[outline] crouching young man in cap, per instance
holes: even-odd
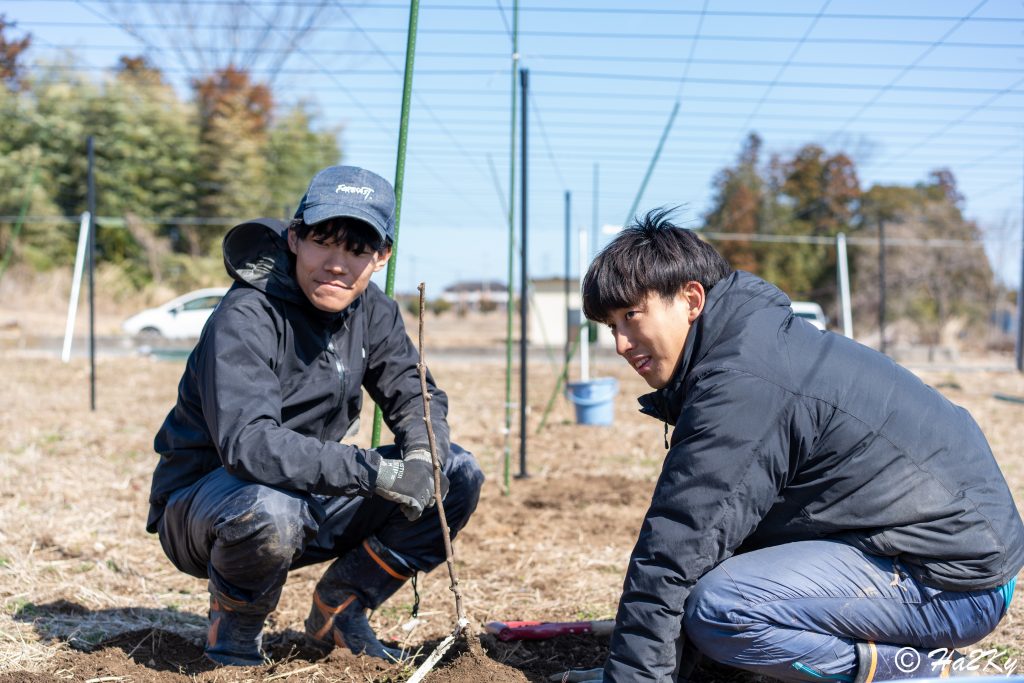
[[[667,455],[628,567],[604,671],[571,672],[564,681],[669,681],[685,678],[694,661],[693,647],[718,662],[788,681],[871,681],[937,677],[958,673],[951,651],[987,636],[1005,614],[1024,558],[1024,528],[1008,487],[983,435],[971,416],[884,355],[794,317],[785,293],[749,273],[734,272],[716,251],[690,231],[672,226],[662,211],[626,229],[595,258],[582,283],[586,317],[609,325],[619,353],[655,391],[640,398],[641,411],[665,422]]]
[[[147,530],[158,533],[165,553],[181,571],[209,581],[211,620],[205,652],[219,664],[252,665],[263,663],[262,627],[277,603],[289,570],[315,563],[330,563],[315,589],[305,626],[308,639],[326,651],[337,644],[379,658],[398,659],[402,653],[382,645],[368,625],[365,610],[376,608],[417,572],[428,572],[444,560],[444,547],[433,499],[434,481],[415,350],[406,333],[397,305],[369,280],[391,257],[395,203],[392,187],[377,175],[355,167],[336,166],[321,171],[313,179],[290,226],[264,218],[234,227],[223,240],[224,262],[234,284],[210,318],[181,378],[177,402],[154,440],[160,460],[154,472]],[[484,477],[470,453],[449,442],[446,396],[428,375],[433,427],[443,468],[447,519],[453,535],[463,527],[476,506]],[[396,444],[369,450],[340,442],[357,431],[364,387],[396,437]]]

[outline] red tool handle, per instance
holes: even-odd
[[[485,625],[485,630],[489,633],[496,635],[498,639],[503,641],[518,640],[542,640],[564,635],[585,634],[605,635],[611,633],[615,623],[611,620],[601,620],[599,621],[555,622],[525,621],[490,622]]]

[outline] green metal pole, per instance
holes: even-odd
[[[649,180],[652,174],[674,121],[680,107],[680,101],[676,100],[668,121],[666,125],[641,185],[623,225],[627,225],[632,222]]]
[[[568,378],[569,368],[571,360],[579,348],[580,339],[580,335],[577,335],[566,355],[562,370],[559,375],[553,391],[547,403],[536,433],[540,434],[545,426],[556,399],[562,388],[563,384],[567,382]]]
[[[508,256],[506,362],[504,443],[503,456],[503,491],[507,496],[510,491],[512,409],[512,378],[514,303],[514,262],[515,240],[514,230],[515,164],[515,149],[517,117],[518,37],[518,0],[513,1],[512,59],[511,68],[511,106],[509,192],[508,215]]]
[[[12,229],[10,240],[3,258],[0,262],[0,279],[2,279],[11,259],[16,243],[21,231],[27,211],[31,202],[32,193],[38,177],[38,166],[34,165],[29,180],[21,208],[16,222]]]
[[[393,297],[399,238],[399,232],[405,165],[408,126],[412,89],[419,4],[419,0],[411,0],[407,38],[406,56],[397,157],[394,186],[396,200],[394,234],[391,257],[388,263],[385,292],[389,297]],[[375,406],[371,443],[371,447],[376,448],[380,443],[382,423],[382,412],[379,406]]]

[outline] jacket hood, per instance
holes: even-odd
[[[234,280],[255,288],[271,296],[291,302],[310,305],[295,279],[293,261],[286,237],[287,225],[281,220],[262,218],[238,224],[225,235],[223,242],[223,256],[226,270]]]
[[[681,361],[672,378],[666,386],[656,391],[639,397],[642,412],[673,425],[681,411],[685,393],[683,387],[689,372],[720,344],[728,343],[728,338],[741,334],[751,316],[755,313],[769,307],[787,307],[791,304],[789,297],[775,286],[760,278],[744,271],[736,271],[721,280],[708,292],[704,310],[692,326],[686,340]]]

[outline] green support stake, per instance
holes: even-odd
[[[517,117],[518,35],[518,0],[513,1],[512,58],[511,70],[510,155],[510,176],[508,214],[508,259],[506,361],[504,443],[503,460],[503,493],[507,496],[510,492],[512,406],[512,376],[514,305],[514,261],[515,243],[514,226],[515,184],[515,146]]]
[[[32,193],[38,177],[38,166],[34,165],[31,173],[17,221],[13,227],[8,245],[3,258],[0,262],[0,278],[1,280],[8,266],[13,254],[14,248],[21,231],[27,211],[31,202]]]
[[[566,355],[562,370],[558,377],[556,384],[546,406],[536,433],[540,434],[545,426],[555,401],[563,386],[567,382],[570,363],[579,348],[580,342],[580,337],[578,334]]]
[[[403,191],[407,136],[414,67],[416,36],[418,21],[419,0],[411,0],[407,40],[406,56],[397,158],[394,186],[396,200],[394,234],[394,241],[387,271],[385,293],[393,299],[398,248],[400,217]],[[375,406],[371,443],[371,447],[376,449],[380,444],[382,421],[382,412],[379,406]]]
[[[643,180],[625,221],[622,226],[628,225],[633,221],[635,214],[660,155],[665,142],[671,129],[680,106],[680,101],[677,100],[674,106]]]

